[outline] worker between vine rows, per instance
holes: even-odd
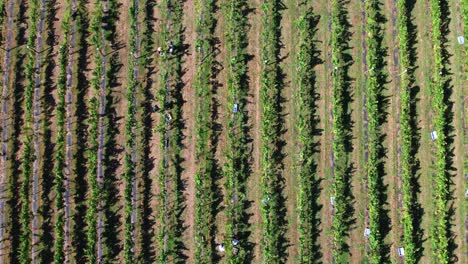
[[[175,49],[175,47],[171,41],[169,44],[169,53],[172,54],[174,53]]]

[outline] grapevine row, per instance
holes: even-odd
[[[386,49],[383,45],[383,33],[382,26],[384,19],[380,11],[380,0],[368,0],[365,4],[367,19],[367,33],[366,40],[368,47],[367,60],[369,72],[366,85],[367,91],[367,97],[366,106],[368,113],[368,150],[369,154],[367,166],[368,193],[369,199],[369,227],[370,231],[369,240],[369,261],[372,263],[382,263],[387,261],[388,257],[388,245],[386,245],[385,238],[388,231],[388,216],[385,208],[386,198],[386,188],[383,181],[385,175],[384,166],[385,148],[383,142],[385,134],[382,130],[382,126],[386,119],[385,108],[384,90],[386,81],[385,64]]]
[[[137,199],[141,202],[138,209],[141,216],[138,220],[139,230],[139,238],[137,244],[134,245],[140,249],[137,261],[141,261],[145,263],[154,262],[156,258],[154,252],[153,242],[154,232],[153,225],[155,220],[151,216],[153,212],[152,204],[153,188],[153,177],[150,175],[154,165],[151,150],[154,146],[151,143],[151,139],[154,135],[152,111],[154,111],[153,90],[153,85],[154,51],[155,39],[153,34],[155,30],[154,19],[154,14],[156,10],[153,6],[154,1],[150,0],[144,0],[142,4],[143,20],[141,28],[142,41],[140,59],[139,65],[143,66],[141,76],[143,79],[139,85],[141,93],[143,96],[141,104],[140,118],[137,126],[145,128],[141,133],[140,148],[142,169],[141,170],[141,185],[140,190],[141,196]]]
[[[97,263],[98,260],[95,253],[98,236],[97,238],[98,212],[98,207],[100,199],[100,193],[101,189],[98,180],[98,160],[99,156],[98,149],[98,125],[100,117],[99,104],[101,81],[105,78],[103,61],[103,52],[105,52],[102,41],[103,37],[102,32],[102,27],[104,19],[104,9],[102,1],[97,1],[90,24],[90,42],[95,50],[93,76],[91,80],[91,85],[93,93],[89,103],[90,118],[89,119],[89,132],[88,163],[88,171],[89,197],[87,202],[88,206],[85,218],[88,226],[87,233],[87,240],[85,252],[89,263]]]
[[[29,31],[27,40],[26,69],[25,108],[25,116],[24,125],[25,129],[23,145],[24,145],[22,161],[22,181],[20,197],[22,202],[20,216],[21,226],[21,230],[19,254],[20,254],[20,263],[26,264],[31,262],[30,254],[31,252],[31,230],[29,225],[30,223],[31,217],[29,197],[30,191],[30,180],[32,172],[32,167],[31,165],[33,160],[32,145],[32,123],[31,125],[33,114],[33,94],[35,86],[35,75],[36,71],[35,58],[36,53],[34,49],[37,32],[37,23],[39,19],[39,5],[38,0],[33,0],[29,2]]]
[[[417,119],[414,106],[415,80],[414,72],[416,57],[415,51],[413,46],[415,41],[412,31],[413,25],[411,21],[411,11],[409,2],[406,0],[400,0],[397,2],[398,12],[398,33],[399,45],[400,67],[401,72],[400,77],[401,96],[400,107],[401,137],[401,157],[403,208],[401,222],[403,226],[403,244],[405,251],[405,263],[411,264],[418,263],[422,253],[420,246],[421,232],[418,227],[418,220],[419,204],[417,194],[417,173],[418,161],[416,157],[418,135],[417,126]]]
[[[281,71],[279,65],[280,45],[281,41],[280,20],[281,1],[275,0],[263,1],[261,6],[262,12],[262,26],[261,39],[262,51],[261,55],[262,65],[262,70],[260,78],[260,98],[262,115],[261,126],[261,143],[262,189],[263,195],[261,209],[263,221],[262,229],[263,229],[262,240],[264,263],[280,263],[285,255],[284,250],[285,221],[282,216],[283,204],[281,175],[282,169],[281,136],[282,132],[281,105],[282,80]]]
[[[229,263],[243,263],[246,261],[247,249],[245,241],[241,241],[237,246],[239,252],[235,255],[232,239],[246,239],[248,236],[248,229],[246,207],[246,189],[245,182],[250,172],[249,163],[249,149],[248,118],[245,105],[247,101],[248,88],[247,68],[248,56],[247,51],[248,39],[247,35],[248,25],[246,14],[248,7],[247,1],[243,0],[230,0],[225,7],[225,15],[227,23],[227,27],[225,31],[225,41],[227,57],[227,73],[228,107],[227,112],[232,113],[227,124],[227,148],[225,152],[226,162],[223,167],[223,174],[226,179],[225,185],[226,195],[226,239],[225,243],[226,249],[226,256]],[[237,111],[233,108],[237,106]]]
[[[445,46],[447,42],[446,36],[448,29],[449,19],[446,13],[448,8],[448,3],[444,0],[430,0],[432,24],[434,61],[434,70],[431,90],[432,98],[432,105],[434,113],[434,130],[437,135],[435,142],[436,154],[434,184],[434,196],[435,204],[433,230],[431,238],[434,249],[434,254],[440,263],[453,263],[451,245],[452,241],[451,222],[451,211],[452,195],[451,184],[452,184],[450,171],[451,169],[451,155],[453,155],[451,147],[450,128],[451,102],[449,102],[450,90],[450,79],[448,53]]]
[[[161,19],[160,36],[160,44],[163,49],[160,53],[159,75],[160,88],[158,92],[158,102],[160,109],[160,123],[158,129],[160,134],[162,158],[159,173],[160,197],[159,201],[162,203],[159,207],[159,212],[161,227],[159,235],[160,247],[159,262],[176,262],[182,256],[179,253],[181,241],[180,240],[180,226],[178,217],[181,209],[182,196],[180,188],[180,175],[181,171],[180,164],[182,160],[181,156],[182,126],[181,119],[182,115],[180,103],[181,103],[182,73],[182,37],[182,4],[180,1],[164,0],[159,3]],[[170,51],[172,43],[172,54]]]
[[[62,28],[64,37],[58,51],[59,55],[59,59],[58,63],[59,67],[59,74],[57,84],[57,88],[58,100],[56,109],[57,115],[57,134],[55,158],[55,170],[54,184],[55,198],[56,214],[57,216],[55,224],[54,263],[58,264],[63,263],[65,258],[64,253],[64,223],[65,219],[64,204],[64,175],[66,154],[65,143],[65,98],[67,86],[67,70],[69,51],[69,42],[68,38],[70,30],[71,2],[68,0],[66,2],[66,9],[64,14],[64,18],[62,22]]]
[[[195,261],[198,263],[211,263],[213,258],[213,228],[214,217],[213,204],[214,200],[213,189],[213,179],[215,175],[214,158],[214,150],[211,144],[211,140],[213,136],[213,123],[211,118],[212,102],[213,76],[215,43],[213,35],[215,27],[214,8],[214,1],[210,0],[196,0],[195,5],[197,38],[195,42],[197,69],[197,73],[194,85],[194,88],[198,101],[196,113],[196,133],[197,137],[195,155],[197,159],[198,169],[195,175],[196,208],[195,213]]]
[[[318,56],[319,54],[315,42],[315,33],[318,22],[318,16],[315,15],[312,5],[306,1],[301,1],[299,5],[300,15],[297,24],[299,40],[298,47],[297,64],[296,68],[297,72],[298,107],[299,117],[297,122],[298,134],[298,157],[297,161],[299,190],[298,199],[299,233],[299,258],[301,263],[312,263],[316,261],[320,258],[320,246],[318,243],[318,236],[320,232],[319,224],[320,222],[319,218],[320,206],[318,203],[319,185],[316,160],[314,155],[317,151],[317,129],[318,120],[316,111],[317,107],[316,103],[317,93],[316,75],[314,68],[319,62]]]
[[[42,35],[44,28],[47,4],[46,0],[41,0],[39,14],[39,18],[36,35],[37,37],[34,50],[35,51],[36,71],[33,100],[33,141],[34,157],[32,167],[32,200],[31,207],[33,215],[31,229],[32,227],[32,263],[36,264],[39,256],[38,250],[39,242],[39,219],[38,215],[39,205],[39,175],[40,151],[39,140],[40,134],[39,130],[41,115],[41,85],[42,52],[43,42]]]
[[[134,193],[136,186],[136,175],[135,171],[136,165],[136,144],[135,137],[136,121],[135,117],[136,111],[136,90],[139,84],[138,79],[138,69],[139,43],[138,28],[137,23],[139,12],[139,0],[132,0],[129,10],[129,22],[130,26],[129,37],[129,50],[128,71],[127,75],[128,81],[126,98],[127,100],[127,110],[125,128],[125,135],[126,139],[125,146],[125,171],[124,178],[125,184],[124,197],[125,201],[124,248],[124,259],[125,263],[132,263],[134,259],[134,225],[136,214],[134,203],[136,193]]]
[[[350,25],[348,21],[347,1],[336,0],[331,2],[332,27],[332,31],[333,97],[332,101],[333,105],[333,150],[335,157],[335,165],[333,189],[334,202],[333,233],[333,239],[334,243],[333,252],[334,261],[337,263],[348,263],[350,258],[348,239],[352,217],[352,195],[350,185],[351,172],[352,168],[350,153],[352,152],[351,131],[352,126],[350,114],[351,88],[351,83],[349,73],[349,68],[352,62],[349,43],[351,39],[351,35],[349,31]]]

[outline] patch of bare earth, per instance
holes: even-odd
[[[152,182],[151,186],[152,196],[150,203],[151,208],[153,208],[153,215],[155,219],[153,227],[154,229],[153,233],[156,237],[160,232],[160,218],[159,209],[162,205],[160,199],[160,167],[162,160],[161,135],[157,131],[156,127],[161,123],[160,117],[160,113],[154,111],[150,114],[152,127],[146,129],[152,129],[151,137],[149,142],[150,148],[150,152],[149,156],[153,166],[150,172]],[[158,67],[159,61],[158,62],[159,57],[155,51],[150,55],[153,59],[152,64],[155,68],[150,78],[154,81],[150,87],[148,87],[152,96],[156,95],[160,87],[159,78],[159,71]],[[159,46],[157,34],[160,26],[160,17],[158,8],[154,8],[154,17],[157,19],[152,21],[152,25],[155,32],[153,35],[155,42],[154,46],[155,48]],[[154,245],[156,256],[159,256],[159,247],[160,245],[156,238],[151,241],[156,244]],[[157,103],[154,98],[151,102],[153,107]]]
[[[321,180],[321,192],[319,201],[322,206],[321,211],[321,227],[322,231],[319,238],[319,242],[321,246],[323,259],[326,263],[331,262],[332,252],[330,232],[332,224],[332,208],[330,204],[330,194],[332,190],[332,172],[330,166],[331,148],[332,140],[330,131],[332,123],[330,116],[332,85],[331,77],[329,69],[331,49],[330,44],[330,38],[329,25],[330,19],[329,4],[323,1],[318,3],[314,7],[317,13],[320,17],[317,34],[318,42],[317,41],[318,49],[321,51],[320,56],[323,62],[316,69],[317,73],[318,91],[320,97],[318,101],[318,113],[320,120],[319,128],[322,132],[319,138],[320,142],[318,157],[319,157],[317,170],[318,176]]]
[[[260,202],[262,194],[261,189],[261,161],[260,142],[261,136],[260,127],[261,117],[260,94],[260,75],[261,71],[260,56],[261,47],[259,42],[260,38],[261,22],[261,18],[262,12],[260,8],[261,0],[256,0],[251,2],[249,7],[254,9],[249,18],[251,27],[248,35],[249,43],[247,50],[249,54],[254,58],[248,63],[250,83],[250,89],[247,108],[250,116],[251,127],[253,143],[252,160],[253,158],[252,174],[247,183],[247,188],[248,192],[247,197],[252,203],[249,213],[251,214],[250,220],[251,228],[251,241],[254,245],[252,263],[260,263],[262,258],[261,249],[261,233],[262,219],[260,209]]]
[[[184,147],[182,153],[184,162],[182,166],[184,169],[181,177],[185,187],[183,195],[186,207],[182,216],[184,220],[184,224],[183,243],[186,248],[187,262],[194,263],[195,244],[194,237],[195,213],[195,175],[198,168],[196,162],[195,151],[196,135],[195,127],[197,98],[193,87],[193,83],[196,75],[195,48],[193,44],[197,37],[195,29],[196,15],[195,8],[193,0],[188,0],[184,3],[183,10],[183,26],[185,29],[185,42],[189,45],[183,60],[184,60],[183,68],[184,70],[183,81],[184,85],[182,95],[185,102],[182,109],[182,117],[184,121],[185,127],[183,131],[184,137],[183,143]]]
[[[400,261],[397,252],[397,248],[401,246],[402,228],[400,220],[400,213],[402,209],[400,201],[401,195],[401,181],[399,147],[400,149],[399,132],[400,123],[399,110],[400,90],[398,68],[399,57],[397,44],[396,5],[395,1],[391,0],[386,2],[383,7],[387,20],[385,31],[385,44],[388,49],[387,63],[388,79],[391,81],[388,87],[387,95],[389,96],[388,115],[388,122],[384,125],[387,136],[386,141],[387,154],[386,169],[387,175],[385,183],[388,184],[389,205],[390,209],[389,215],[392,224],[388,240],[390,244],[390,257],[396,262]]]
[[[352,26],[351,30],[353,35],[351,46],[352,48],[351,53],[354,63],[350,68],[350,75],[354,80],[354,91],[352,107],[354,124],[353,131],[353,150],[352,157],[355,169],[352,180],[354,200],[354,214],[356,223],[350,233],[349,243],[352,263],[358,263],[365,258],[366,252],[366,240],[364,236],[365,223],[365,214],[367,205],[366,180],[365,153],[366,149],[364,137],[364,123],[362,111],[365,106],[363,98],[363,94],[365,94],[365,73],[363,67],[364,61],[367,59],[363,55],[363,47],[364,39],[363,31],[364,23],[362,15],[361,4],[358,0],[349,3],[348,7],[349,15],[349,20]]]
[[[297,180],[297,175],[294,163],[297,157],[297,131],[296,126],[297,118],[295,94],[296,87],[294,84],[295,72],[296,68],[294,55],[297,51],[296,46],[297,41],[296,36],[296,21],[298,16],[296,6],[298,1],[285,1],[286,8],[282,13],[282,42],[284,46],[281,51],[281,56],[283,59],[281,66],[285,77],[283,81],[284,85],[282,94],[285,101],[283,105],[284,109],[283,111],[286,131],[284,137],[286,144],[284,151],[286,155],[284,160],[285,168],[283,173],[285,181],[284,197],[286,200],[287,218],[288,224],[286,236],[288,244],[287,258],[290,262],[298,257],[299,249],[298,244],[299,240],[297,208],[297,195],[298,191]]]

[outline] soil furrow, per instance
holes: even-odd
[[[102,77],[100,86],[99,105],[98,137],[98,144],[97,167],[97,181],[100,189],[102,189],[104,184],[104,171],[103,164],[105,148],[105,125],[106,103],[107,73],[107,54],[101,54],[102,56],[101,60],[102,64]],[[97,259],[98,263],[102,263],[103,249],[103,232],[104,228],[103,219],[103,214],[102,201],[99,201],[97,223]],[[103,5],[104,13],[108,15],[109,11],[109,0],[106,0]],[[102,32],[102,42],[101,44],[104,50],[106,50],[106,43],[105,32]]]
[[[139,65],[140,49],[139,22],[138,24],[139,11],[140,5],[139,0],[135,0],[135,10],[136,14],[135,15],[137,21],[135,27],[136,27],[135,38],[135,53],[130,55],[134,56],[135,62],[133,72],[133,76],[137,83],[138,83],[139,74],[139,70],[140,64]],[[132,210],[131,221],[132,225],[135,225],[137,221],[137,184],[136,177],[137,176],[133,175],[132,180]],[[137,143],[135,139],[132,148],[132,155],[131,160],[136,166],[137,160]],[[136,243],[136,235],[135,228],[132,229],[133,245],[137,244]],[[136,93],[133,97],[133,105],[136,106],[137,104],[137,97]],[[136,127],[132,127],[133,130],[136,131]]]
[[[64,241],[65,263],[70,263],[70,258],[71,250],[70,229],[71,223],[70,218],[71,214],[70,205],[70,187],[72,167],[72,147],[73,143],[72,136],[73,131],[72,124],[72,118],[73,111],[72,107],[73,99],[73,81],[74,53],[76,41],[75,35],[76,27],[74,20],[72,20],[70,35],[70,42],[68,52],[68,62],[66,71],[67,75],[67,87],[65,100],[66,108],[66,144],[65,149],[66,153],[65,160],[65,172],[64,205],[65,209],[64,214]],[[73,15],[76,11],[77,6],[76,4],[76,0],[73,0],[71,9]]]
[[[34,151],[33,172],[32,179],[33,183],[32,192],[32,201],[31,205],[33,217],[32,222],[32,263],[37,263],[39,254],[38,250],[39,236],[40,236],[38,228],[39,221],[38,217],[39,197],[39,177],[40,147],[39,139],[40,135],[39,130],[39,126],[41,118],[41,81],[42,51],[43,44],[42,35],[44,27],[46,4],[46,0],[41,0],[40,14],[38,28],[35,51],[36,53],[36,68],[35,85],[33,99],[33,143]]]

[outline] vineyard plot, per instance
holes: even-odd
[[[388,263],[466,263],[466,135],[466,38],[466,9],[462,0],[407,1],[403,0],[330,1],[262,0],[92,0],[24,1],[0,0],[1,111],[0,116],[0,263]]]

